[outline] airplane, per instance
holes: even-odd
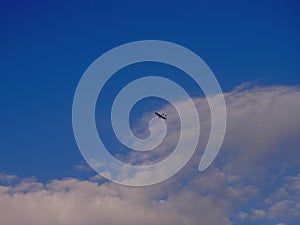
[[[167,115],[164,113],[161,114],[157,112],[154,113],[158,116],[159,120],[161,118],[165,120],[167,119]]]

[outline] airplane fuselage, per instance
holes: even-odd
[[[161,114],[157,112],[154,113],[158,116],[158,117],[166,120],[167,119],[166,114],[162,113],[164,114]]]

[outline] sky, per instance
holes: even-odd
[[[296,225],[300,217],[300,117],[300,29],[300,4],[296,1],[142,1],[12,1],[0,0],[0,99],[1,103],[0,154],[0,224],[62,224],[114,224],[257,224]],[[144,160],[146,164],[167,157],[178,140],[180,125],[175,107],[162,99],[153,97],[141,100],[131,109],[129,122],[134,134],[139,137],[149,136],[148,123],[153,116],[153,111],[168,111],[168,130],[166,138],[153,155],[131,152],[119,142],[113,131],[109,116],[113,101],[120,90],[130,82],[144,75],[157,75],[171,79],[185,89],[195,103],[200,117],[201,127],[200,141],[193,157],[176,175],[164,182],[146,187],[127,187],[110,182],[91,169],[83,157],[75,141],[72,125],[72,104],[77,85],[89,65],[104,53],[120,45],[140,40],[161,40],[176,43],[189,49],[201,57],[214,73],[224,94],[227,111],[227,127],[224,141],[219,154],[209,169],[199,174],[197,168],[210,131],[210,113],[202,91],[186,74],[173,67],[158,63],[139,63],[122,69],[111,78],[101,92],[102,99],[97,100],[95,118],[99,135],[115,156],[127,162],[139,164]],[[186,132],[194,133],[193,126],[188,126]]]

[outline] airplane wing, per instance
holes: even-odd
[[[158,116],[158,117],[166,120],[167,119],[166,116],[163,115],[157,112],[154,113]]]

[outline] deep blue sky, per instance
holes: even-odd
[[[239,1],[207,1],[200,3],[185,1],[176,2],[146,1],[119,1],[82,1],[46,2],[32,1],[1,1],[0,0],[0,73],[1,128],[0,132],[1,142],[0,172],[13,173],[23,176],[35,176],[41,179],[52,179],[70,175],[73,166],[83,160],[75,142],[72,131],[71,115],[73,95],[80,78],[89,65],[99,56],[110,49],[125,43],[138,40],[153,39],[169,41],[185,46],[200,56],[212,69],[224,91],[229,91],[243,82],[255,82],[265,85],[279,84],[295,85],[300,83],[300,13],[300,4],[296,1],[252,1],[243,3]]]

